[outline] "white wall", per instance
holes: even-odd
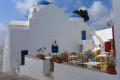
[[[70,21],[68,15],[65,15],[59,8],[52,4],[50,4],[50,5],[42,7],[43,8],[39,10],[41,11],[31,12],[32,14],[32,18],[29,18],[30,28],[29,27],[30,31],[30,35],[29,40],[30,40],[29,44],[30,42],[30,47],[29,47],[31,55],[32,53],[36,53],[38,48],[43,47],[43,46],[47,48],[46,53],[51,52],[51,46],[55,40],[56,40],[59,46],[59,50],[60,52],[67,51],[74,51],[79,50],[79,42],[81,39],[81,30],[86,30],[88,34],[87,35],[87,39],[89,39],[89,29],[87,24],[83,22],[82,23],[80,19],[79,18],[77,22]],[[37,36],[34,36],[35,35]]]
[[[30,56],[26,57],[25,58],[25,65],[24,66],[20,66],[20,75],[24,75],[32,77],[38,80],[50,80],[50,79],[46,77],[46,76],[50,74],[50,65],[49,60],[42,60],[38,58],[32,57],[28,57]]]
[[[4,50],[3,55],[4,53],[3,58],[3,71],[11,70],[10,69],[10,30],[8,28],[8,34],[6,35],[5,42]]]
[[[54,71],[54,80],[118,80],[118,79],[117,75],[114,75],[102,72],[90,70],[85,68],[81,68],[68,65],[61,64],[55,63],[54,68],[55,66]]]
[[[114,26],[115,34],[115,38],[116,52],[116,57],[118,61],[117,64],[117,73],[119,77],[120,80],[120,0],[113,0],[113,6],[114,20]]]
[[[51,45],[52,45],[54,40],[56,40],[59,46],[59,50],[60,52],[67,51],[76,51],[77,49],[77,45],[76,47],[77,41],[75,38],[76,37],[75,35],[75,31],[74,26],[71,26],[70,24],[69,17],[64,14],[60,9],[55,6],[56,5],[50,4],[52,5],[46,6],[41,10],[42,11],[36,12],[32,15],[34,15],[33,18],[31,18],[29,19],[30,23],[30,53],[36,53],[38,48],[43,47],[43,46],[47,48],[46,53],[51,52]],[[37,36],[34,36],[35,35]]]
[[[29,54],[36,54],[38,49],[42,47],[46,47],[47,50],[45,51],[46,55],[48,52],[51,52],[51,47],[54,41],[56,40],[59,46],[59,52],[68,51],[77,51],[81,48],[80,47],[79,41],[81,40],[81,32],[82,30],[86,30],[87,34],[87,40],[88,40],[91,38],[89,37],[90,29],[86,23],[84,23],[82,18],[78,18],[76,22],[70,20],[69,16],[65,14],[57,7],[53,4],[49,4],[51,5],[42,6],[44,5],[34,6],[30,9],[29,20],[28,18],[29,22],[25,21],[11,21],[10,23],[8,37],[8,49],[6,47],[5,52],[5,63],[4,67],[8,66],[11,69],[15,69],[16,67],[16,61],[19,61],[19,65],[21,62],[21,50],[29,50]],[[6,62],[9,60],[11,62]],[[36,8],[36,11],[33,10]],[[8,54],[7,52],[8,51]],[[8,63],[10,64],[7,64]]]
[[[109,28],[107,29],[96,31],[96,34],[101,37],[101,39],[105,42],[110,40],[108,39],[113,39],[112,32],[112,28]]]
[[[10,29],[10,69],[15,69],[18,61],[20,63],[18,63],[20,66],[21,62],[21,50],[28,50],[28,41],[29,43],[28,39],[29,41],[28,37],[29,31],[28,30],[24,30]]]

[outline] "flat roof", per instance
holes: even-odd
[[[29,25],[29,22],[27,21],[10,21],[10,24],[8,25],[25,25],[25,26]]]

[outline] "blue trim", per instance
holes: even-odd
[[[51,3],[45,0],[39,0],[39,1],[34,4],[37,5],[49,5]]]
[[[72,15],[71,13],[69,17],[71,18],[78,17],[82,17],[77,14],[72,13]]]

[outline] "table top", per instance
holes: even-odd
[[[100,55],[97,56],[99,57],[104,57],[108,56],[104,54],[100,54]]]
[[[92,66],[100,64],[100,62],[96,62],[93,61],[89,62],[83,63],[89,65],[94,65]]]
[[[45,58],[45,59],[49,59],[53,57],[48,57],[50,56],[46,57]]]
[[[115,50],[111,50],[109,51],[113,51]]]
[[[71,57],[78,57],[76,56],[68,56]]]
[[[54,54],[58,54],[56,53],[51,53]]]
[[[111,53],[109,52],[101,52],[104,53]]]

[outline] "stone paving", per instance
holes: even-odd
[[[37,80],[30,77],[24,76],[19,76],[16,71],[3,72],[2,69],[2,63],[0,63],[0,80]]]

